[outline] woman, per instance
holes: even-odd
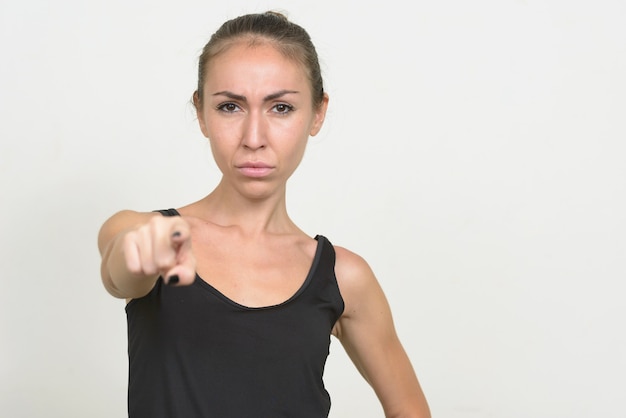
[[[329,99],[323,88],[317,55],[306,31],[276,12],[242,16],[225,23],[212,37],[200,56],[198,88],[193,97],[201,132],[207,137],[222,177],[216,188],[204,198],[181,208],[148,213],[121,211],[106,221],[99,234],[103,285],[113,296],[127,300],[129,351],[129,417],[327,417],[331,401],[321,380],[332,334],[339,339],[360,372],[374,389],[388,417],[429,417],[429,409],[413,369],[395,331],[387,300],[368,264],[359,255],[332,245],[324,236],[310,237],[293,223],[286,212],[286,182],[301,161],[309,136],[315,136],[322,127]]]

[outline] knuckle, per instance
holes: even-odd
[[[164,270],[168,269],[173,266],[173,262],[172,264],[173,259],[169,257],[160,257],[155,260],[155,262],[156,268],[160,270]]]
[[[133,274],[138,275],[142,273],[142,269],[140,264],[138,263],[129,263],[127,262],[126,266],[128,271]]]
[[[147,260],[143,263],[142,268],[142,273],[149,275],[157,273],[159,270],[156,264],[150,260]]]
[[[124,247],[127,247],[133,245],[137,242],[138,234],[136,231],[128,231],[123,237],[123,243]]]

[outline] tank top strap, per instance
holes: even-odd
[[[168,209],[165,209],[152,211],[154,212],[158,212],[162,214],[164,216],[169,216],[167,217],[174,216],[180,216],[180,214],[176,209],[172,208]]]

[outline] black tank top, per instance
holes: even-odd
[[[331,330],[344,308],[334,272],[335,254],[332,244],[323,236],[317,236],[317,247],[314,259],[306,280],[296,294],[282,304],[260,308],[250,308],[237,304],[197,276],[193,285],[181,287],[166,286],[160,278],[147,296],[132,301],[127,304],[129,371],[128,404],[129,418],[275,418],[279,417],[316,418],[327,417],[330,409],[330,398],[324,386],[322,378],[329,349]],[[167,216],[179,215],[175,210],[159,211]]]

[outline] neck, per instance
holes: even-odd
[[[285,187],[266,196],[247,196],[221,182],[208,196],[196,203],[199,217],[203,218],[221,226],[235,226],[239,228],[247,235],[259,235],[265,233],[273,233],[277,234],[293,232],[298,229],[288,216],[286,206],[286,192]]]

